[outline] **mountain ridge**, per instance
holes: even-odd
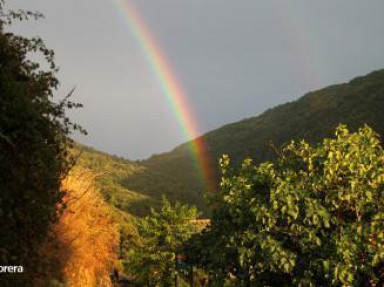
[[[335,128],[339,123],[347,124],[352,132],[366,123],[380,134],[384,135],[384,73],[383,69],[374,71],[364,76],[359,76],[347,82],[333,85],[314,91],[308,92],[296,100],[285,103],[269,109],[257,116],[246,118],[238,122],[230,123],[209,132],[198,138],[203,140],[206,144],[212,167],[216,170],[215,179],[219,179],[217,164],[219,157],[223,154],[229,154],[235,166],[247,157],[251,157],[257,162],[276,159],[276,150],[284,144],[293,140],[305,139],[312,143],[318,142],[323,138],[332,136]],[[168,152],[154,155],[145,160],[126,162],[135,167],[129,173],[115,177],[116,181],[121,188],[120,193],[125,189],[145,198],[140,201],[141,207],[135,210],[144,209],[137,213],[143,216],[151,206],[156,206],[163,193],[171,199],[197,205],[200,209],[205,210],[202,194],[206,188],[203,183],[199,181],[199,175],[188,148],[190,141],[176,147]],[[134,207],[134,203],[127,205],[125,209],[129,210]]]
[[[359,76],[345,83],[332,85],[325,88],[307,93],[297,100],[282,104],[267,110],[259,115],[228,124],[207,133],[202,136],[211,157],[212,164],[216,167],[218,158],[223,154],[229,154],[235,165],[240,163],[245,157],[250,157],[257,161],[273,160],[277,155],[273,147],[279,148],[285,143],[293,139],[298,140],[305,139],[313,143],[317,142],[322,138],[332,136],[336,126],[341,123],[347,124],[351,130],[355,130],[364,124],[368,124],[378,132],[384,135],[384,125],[380,124],[384,121],[384,74],[384,70],[376,70],[364,76]],[[196,183],[196,170],[188,159],[188,142],[177,147],[170,152],[150,157],[147,161],[140,161],[146,168],[147,174],[141,174],[136,178],[127,179],[127,185],[136,190],[144,189],[149,192],[154,192],[157,187],[160,192],[168,193],[166,190],[152,181],[162,181],[162,185],[172,186],[174,193],[176,184],[180,190],[193,190],[194,198],[198,199],[194,203],[202,208],[201,194],[205,187]],[[153,182],[153,186],[149,187],[142,182],[143,178],[148,182]],[[216,172],[216,177],[220,176]]]

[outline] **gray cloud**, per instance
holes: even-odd
[[[168,58],[194,109],[202,132],[216,128],[224,124],[261,113],[265,109],[296,98],[305,92],[331,84],[342,82],[384,66],[384,38],[382,34],[384,27],[384,0],[326,0],[322,1],[308,0],[243,0],[239,1],[227,0],[135,0],[134,3]],[[11,6],[43,11],[46,16],[45,20],[15,26],[16,30],[28,35],[41,35],[56,52],[58,62],[61,67],[60,77],[62,85],[59,95],[76,86],[75,99],[85,104],[84,110],[71,113],[72,118],[83,124],[90,132],[90,136],[80,140],[97,148],[133,159],[141,158],[170,149],[185,140],[152,72],[148,66],[139,47],[112,1],[98,0],[39,0],[29,1],[13,0]]]

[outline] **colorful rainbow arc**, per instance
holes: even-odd
[[[201,137],[198,137],[198,128],[186,96],[177,81],[161,49],[148,29],[146,24],[137,11],[127,0],[115,0],[118,9],[122,15],[130,30],[143,52],[150,67],[158,81],[169,105],[186,139],[189,140],[189,147],[191,156],[194,161],[200,177],[206,188],[213,188],[213,178],[205,143]]]

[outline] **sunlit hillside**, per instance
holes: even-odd
[[[83,169],[92,170],[95,176],[95,183],[97,188],[99,189],[105,200],[113,206],[122,211],[127,211],[132,214],[141,216],[148,213],[151,206],[159,205],[160,197],[152,197],[143,192],[137,192],[128,188],[127,189],[126,180],[138,173],[142,172],[147,168],[140,164],[102,152],[96,150],[92,148],[76,143],[72,152],[77,157],[76,166],[77,169]]]

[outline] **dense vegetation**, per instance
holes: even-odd
[[[383,195],[384,179],[384,152],[379,136],[367,126],[352,134],[343,126],[338,126],[335,139],[325,139],[321,145],[312,146],[304,141],[291,143],[284,148],[276,163],[266,162],[259,164],[254,164],[251,159],[245,159],[238,170],[231,170],[230,159],[226,154],[221,160],[222,181],[220,191],[212,196],[211,203],[213,210],[212,224],[204,232],[193,237],[188,244],[189,255],[193,263],[214,274],[214,280],[220,287],[226,280],[230,286],[382,286],[384,282],[383,272],[384,264],[384,199]]]
[[[367,126],[354,135],[341,126],[337,130],[337,139],[325,139],[322,145],[311,145],[330,135],[339,122],[348,123],[352,132],[367,123],[383,134],[381,107],[384,108],[384,69],[356,79],[347,84],[338,85],[310,93],[295,102],[286,104],[266,112],[260,116],[229,125],[203,136],[209,143],[212,157],[228,154],[220,161],[222,174],[219,193],[208,193],[213,224],[202,233],[192,236],[190,240],[181,242],[195,269],[195,280],[209,281],[212,286],[265,286],[285,285],[316,286],[322,285],[343,286],[382,285],[384,244],[382,234],[381,189],[383,185],[383,152],[379,137]],[[156,235],[166,231],[172,236],[172,220],[156,221],[158,217],[166,218],[166,210],[174,208],[169,204],[158,212],[148,213],[148,206],[159,206],[161,194],[167,194],[172,201],[179,200],[192,204],[202,202],[202,192],[185,144],[170,153],[154,156],[146,161],[132,162],[81,146],[76,147],[83,152],[79,164],[101,173],[98,184],[107,200],[123,211],[137,215],[151,215],[142,222],[138,219],[137,229],[126,230],[121,235],[124,252],[120,256],[124,265],[121,269],[138,282],[155,282],[159,284],[172,280],[172,273],[176,265],[172,265],[171,250],[177,251],[176,245],[166,250]],[[284,146],[284,141],[288,142],[291,138],[300,142]],[[155,222],[159,223],[150,225],[144,222]],[[244,161],[240,159],[250,157]]]
[[[165,199],[159,212],[154,211],[139,224],[138,238],[132,238],[124,256],[126,262],[126,270],[140,286],[151,281],[153,286],[171,286],[177,272],[193,278],[198,285],[205,281],[210,286],[382,286],[384,282],[384,199],[383,195],[384,179],[384,150],[379,136],[367,125],[352,134],[343,124],[336,129],[336,138],[325,138],[321,144],[312,145],[303,140],[286,144],[276,160],[256,164],[249,158],[244,160],[239,167],[234,167],[228,155],[221,156],[220,165],[222,177],[219,191],[209,194],[212,217],[210,224],[201,232],[195,233],[191,224],[196,215],[196,210],[177,204],[173,206]],[[185,259],[184,266],[179,266],[174,254],[181,254]]]
[[[80,106],[69,101],[67,96],[59,103],[53,102],[53,93],[59,84],[55,75],[57,71],[54,61],[54,52],[46,47],[41,39],[37,38],[30,39],[13,34],[7,30],[14,19],[24,20],[30,18],[40,18],[41,14],[21,11],[15,12],[4,9],[4,2],[0,0],[0,184],[0,223],[1,227],[0,246],[0,259],[1,265],[24,266],[24,281],[22,285],[28,285],[33,279],[32,274],[36,275],[41,273],[44,260],[38,256],[39,248],[46,237],[50,226],[56,221],[58,213],[57,206],[65,193],[60,187],[61,181],[68,171],[72,164],[72,160],[67,151],[70,141],[68,137],[72,129],[79,129],[77,125],[72,124],[65,114],[65,109]],[[42,60],[44,68],[40,68],[40,63],[31,60],[31,54]],[[7,283],[2,280],[2,286]]]
[[[133,277],[135,283],[141,286],[151,283],[157,286],[172,286],[174,280],[175,266],[175,253],[181,252],[180,248],[183,242],[190,238],[197,229],[190,223],[198,217],[198,210],[194,207],[190,207],[177,203],[173,205],[165,198],[163,198],[161,209],[158,211],[151,209],[151,213],[139,222],[137,236],[130,239],[123,254],[125,271]]]
[[[311,144],[303,140],[284,145],[273,160],[261,163],[246,158],[240,165],[232,162],[228,155],[221,157],[220,166],[222,175],[219,192],[208,193],[209,205],[212,216],[211,225],[199,234],[194,234],[190,220],[196,217],[195,210],[190,217],[187,208],[178,204],[172,205],[166,200],[159,211],[153,211],[142,221],[137,222],[137,232],[132,228],[122,235],[123,252],[119,255],[123,263],[121,270],[136,282],[151,282],[158,285],[175,280],[174,271],[177,266],[173,253],[181,252],[187,254],[189,266],[194,266],[196,283],[206,281],[212,286],[278,286],[379,286],[383,285],[384,252],[383,219],[384,153],[380,138],[373,130],[366,126],[353,133],[349,132],[344,125],[337,127],[336,138],[323,140],[322,144]],[[186,282],[191,271],[190,267],[179,269],[179,283]],[[176,237],[183,228],[187,228],[182,237]],[[137,164],[137,170],[144,168]]]

